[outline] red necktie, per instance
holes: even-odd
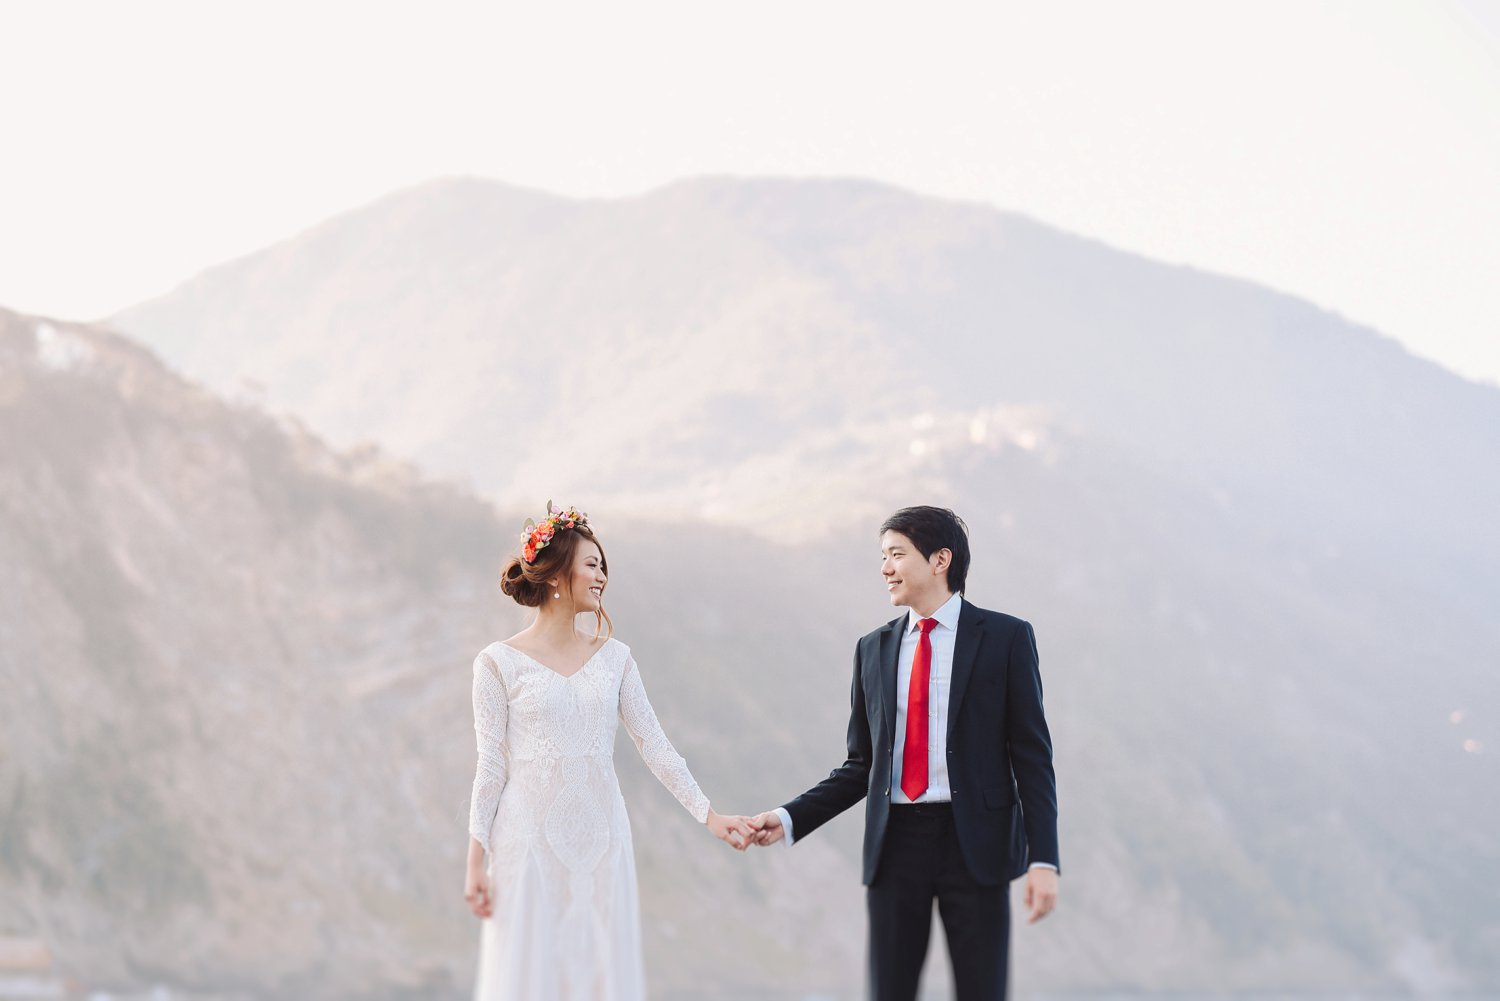
[[[907,708],[901,789],[910,800],[915,801],[928,788],[929,684],[931,657],[931,645],[929,634],[938,622],[931,618],[918,621],[920,632],[912,665]]]

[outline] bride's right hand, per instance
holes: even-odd
[[[467,872],[465,884],[465,898],[475,916],[482,919],[491,917],[493,910],[493,899],[491,889],[491,880],[482,867],[470,866]]]

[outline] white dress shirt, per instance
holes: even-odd
[[[921,634],[919,626],[921,618],[915,610],[909,610],[897,662],[896,693],[897,705],[891,777],[891,803],[898,804],[950,802],[951,798],[947,765],[947,721],[956,633],[962,597],[955,593],[929,617],[938,622],[929,633],[931,652],[928,698],[928,786],[914,801],[901,790],[913,664]]]
[[[913,609],[909,609],[897,662],[895,739],[891,772],[891,801],[893,805],[920,803],[951,802],[951,794],[947,764],[947,725],[953,661],[962,596],[955,593],[929,617],[938,620],[930,632],[931,660],[929,670],[928,787],[913,801],[901,789],[911,676],[920,633],[918,624],[922,617]],[[777,808],[776,812],[783,826],[786,844],[790,846],[794,840],[792,820],[785,808]],[[1049,863],[1033,862],[1030,867],[1057,868]]]

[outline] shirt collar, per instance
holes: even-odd
[[[962,605],[962,595],[958,593],[955,593],[929,617],[936,619],[941,626],[955,632]],[[913,609],[909,609],[906,629],[907,633],[915,632],[918,628],[917,624],[922,617]]]

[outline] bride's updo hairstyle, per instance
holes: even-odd
[[[553,511],[549,502],[549,514],[540,525],[526,527],[521,552],[507,560],[500,577],[500,590],[522,606],[539,608],[549,600],[556,589],[547,582],[554,579],[566,582],[562,587],[570,587],[573,564],[580,540],[592,541],[600,551],[601,568],[608,577],[608,565],[602,545],[587,523],[587,516],[573,509]],[[612,636],[612,621],[602,606],[596,611],[595,639],[606,629]]]

